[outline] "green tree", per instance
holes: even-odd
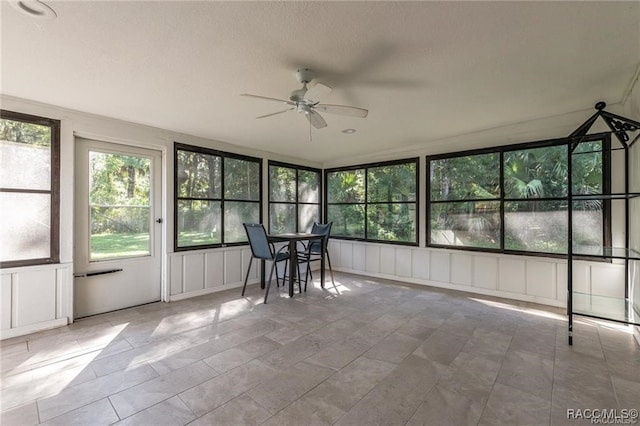
[[[30,123],[28,123],[6,119],[0,119],[0,140],[5,141],[29,144],[39,146],[51,146],[51,127]]]

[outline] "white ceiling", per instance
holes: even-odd
[[[19,13],[3,0],[1,7],[1,90],[4,94],[319,162],[329,162],[375,152],[428,144],[448,137],[591,108],[598,99],[614,104],[622,101],[640,62],[640,2],[210,2],[46,1],[58,12],[55,20],[34,20]],[[299,86],[293,73],[302,66],[317,72],[317,80],[335,89],[323,102],[369,108],[369,118],[363,119],[324,114],[329,127],[313,131],[313,143],[309,143],[309,123],[295,111],[258,120],[254,117],[283,109],[280,105],[239,96],[243,92],[284,99]],[[358,132],[348,135],[340,132],[349,127]]]

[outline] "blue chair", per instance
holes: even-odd
[[[249,274],[251,269],[252,262],[254,258],[261,260],[272,261],[272,265],[265,293],[264,303],[266,304],[274,269],[276,269],[276,281],[278,281],[278,274],[276,266],[277,262],[284,261],[290,259],[290,253],[283,251],[289,248],[285,245],[276,252],[274,245],[268,241],[266,230],[262,224],[243,223],[249,242],[251,248],[252,254],[246,274],[242,291],[242,296],[244,296]]]
[[[306,263],[307,265],[305,277],[305,292],[309,275],[313,279],[310,267],[310,262],[322,260],[322,247],[324,242],[325,253],[328,263],[331,275],[332,282],[335,287],[335,282],[332,268],[328,250],[328,243],[332,226],[332,222],[324,224],[315,222],[312,227],[311,233],[316,234],[322,234],[322,239],[318,239],[309,241],[302,251],[298,251],[298,263]]]

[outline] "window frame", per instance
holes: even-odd
[[[318,220],[322,222],[323,214],[322,208],[323,204],[323,174],[321,169],[272,160],[268,160],[267,173],[268,179],[267,183],[268,187],[268,205],[267,216],[268,232],[271,233],[271,204],[278,204],[295,205],[296,232],[304,232],[300,230],[299,205],[317,205],[319,212]],[[277,201],[271,201],[271,166],[294,169],[296,175],[295,202]],[[300,170],[317,173],[319,186],[318,191],[318,195],[319,199],[317,203],[303,202],[299,201],[299,174]]]
[[[262,223],[263,217],[262,207],[263,197],[263,179],[262,160],[261,158],[232,153],[204,147],[186,144],[178,142],[174,142],[174,221],[173,244],[175,252],[189,251],[215,248],[239,246],[246,246],[249,241],[233,242],[228,243],[224,241],[225,231],[224,217],[225,213],[225,200],[233,203],[242,202],[258,204],[259,208],[259,222]],[[178,224],[178,202],[181,200],[196,200],[220,202],[221,226],[221,243],[187,246],[178,246],[178,237],[179,233]],[[182,151],[213,156],[221,157],[220,194],[220,198],[180,197],[178,195],[179,188],[178,181],[178,151]],[[225,158],[252,162],[258,164],[259,183],[259,197],[258,201],[237,199],[225,196],[225,182],[224,170]]]
[[[558,253],[505,249],[505,203],[523,201],[564,201],[569,202],[569,192],[574,190],[567,186],[567,194],[563,197],[521,198],[506,197],[505,192],[504,154],[508,152],[548,147],[567,146],[567,161],[572,161],[574,155],[571,149],[571,140],[567,138],[557,138],[548,140],[528,142],[508,145],[431,155],[426,156],[426,246],[432,248],[528,256],[555,258],[566,258],[567,253]],[[491,248],[437,244],[431,243],[431,205],[460,202],[475,202],[478,201],[496,201],[500,203],[500,248]],[[499,170],[500,196],[494,199],[470,200],[451,200],[431,201],[431,161],[492,153],[497,153],[499,157]],[[607,133],[599,133],[584,137],[580,142],[593,142],[602,141],[602,149],[603,179],[602,194],[611,194],[611,135]],[[602,209],[603,219],[603,246],[610,246],[612,240],[611,217],[611,200],[604,200]],[[568,206],[568,214],[573,214],[573,206]],[[592,256],[587,260],[595,260]],[[602,257],[602,261],[610,261]],[[581,256],[575,256],[578,260]]]
[[[61,121],[59,120],[0,109],[0,118],[14,121],[18,121],[31,124],[46,126],[51,128],[51,163],[50,190],[45,190],[2,188],[0,185],[0,192],[31,194],[48,194],[51,200],[50,207],[50,256],[45,258],[27,259],[7,261],[0,261],[0,268],[8,268],[49,264],[59,264],[60,254],[60,162]]]
[[[369,163],[324,169],[324,179],[325,183],[324,188],[324,219],[326,222],[328,215],[328,209],[329,205],[364,205],[364,238],[332,235],[332,238],[344,240],[369,242],[394,245],[413,246],[418,247],[420,238],[420,198],[421,194],[420,185],[420,157],[411,157],[402,159],[380,162]],[[390,204],[388,202],[368,202],[368,169],[388,166],[401,165],[405,164],[415,164],[416,174],[415,189],[415,201],[395,202],[391,204],[415,204],[415,241],[398,241],[382,240],[367,238],[368,228],[367,218],[369,205],[386,204]],[[364,201],[355,203],[329,203],[328,198],[328,174],[337,172],[350,171],[355,170],[364,170]]]

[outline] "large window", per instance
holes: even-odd
[[[454,246],[499,251],[561,254],[567,252],[569,203],[568,184],[569,145],[565,139],[485,150],[428,157],[429,174],[428,231],[428,244],[432,246]],[[581,142],[571,155],[573,194],[606,194],[609,174],[609,138]],[[602,201],[581,201],[573,203],[574,239],[575,244],[602,245],[609,235],[605,219],[608,208]]]
[[[321,177],[320,170],[270,161],[269,166],[269,232],[274,233],[301,232],[309,232],[314,222],[319,222],[321,217],[320,210]]]
[[[417,230],[418,158],[389,162],[326,170],[326,202],[327,221],[333,222],[332,237],[383,242],[391,242],[418,245]]]
[[[16,113],[2,110],[0,114],[0,266],[8,267],[59,262],[59,181],[60,121]]]
[[[192,249],[246,243],[247,239],[242,223],[261,223],[261,160],[257,158],[237,155],[204,148],[175,143],[175,250]]]

